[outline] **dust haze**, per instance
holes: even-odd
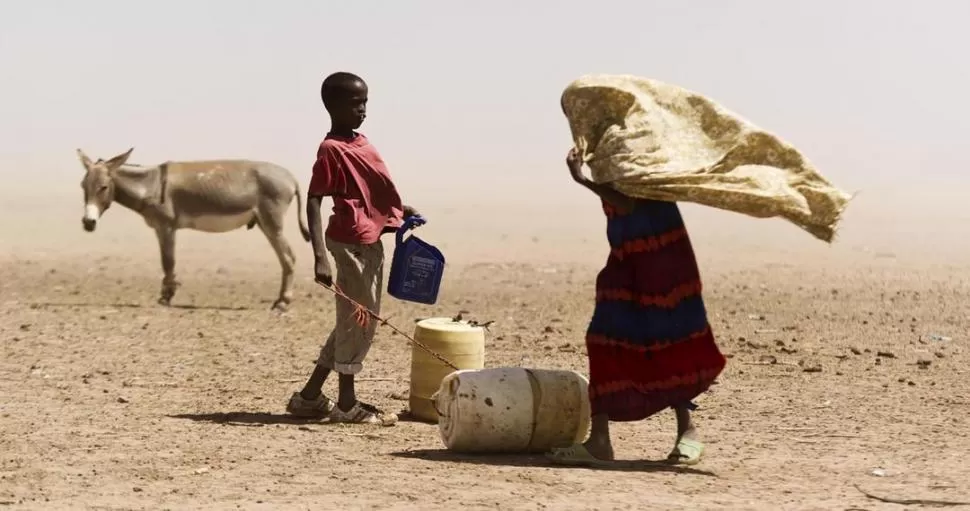
[[[0,168],[8,179],[1,191],[5,248],[100,246],[111,236],[139,236],[126,211],[110,211],[97,238],[60,234],[79,225],[81,169],[74,148],[105,158],[135,146],[132,161],[148,165],[166,160],[234,157],[271,160],[288,167],[306,184],[316,145],[329,124],[316,92],[323,75],[340,68],[360,73],[371,86],[370,113],[363,129],[382,152],[404,196],[432,219],[425,236],[454,246],[448,255],[456,262],[507,254],[572,258],[602,251],[602,223],[595,200],[570,183],[562,162],[571,140],[557,100],[567,82],[587,72],[629,73],[661,79],[699,91],[795,144],[836,184],[859,195],[848,210],[839,242],[820,258],[851,250],[959,256],[968,230],[960,189],[967,182],[965,153],[959,149],[968,130],[970,78],[956,64],[968,40],[958,25],[970,8],[959,2],[823,2],[797,6],[758,1],[680,6],[656,2],[616,2],[592,12],[586,4],[566,1],[555,9],[531,6],[509,16],[501,3],[485,8],[426,1],[400,6],[371,2],[333,9],[298,1],[275,7],[208,2],[204,7],[179,2],[150,6],[104,0],[83,7],[46,1],[0,7],[0,50],[4,94],[0,99]],[[691,229],[703,251],[733,252],[731,242],[753,249],[819,252],[818,243],[780,221],[758,221],[686,206]],[[230,235],[217,244],[256,237]],[[31,215],[30,226],[10,219]],[[366,26],[341,21],[366,19]]]

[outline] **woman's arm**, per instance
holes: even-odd
[[[634,208],[636,200],[618,191],[608,184],[599,184],[594,182],[585,176],[582,171],[583,162],[579,153],[576,149],[572,149],[567,156],[567,165],[570,171],[572,178],[578,183],[594,193],[602,199],[623,212],[628,212]]]

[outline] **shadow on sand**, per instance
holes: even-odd
[[[622,460],[605,467],[573,467],[553,464],[541,454],[482,455],[459,453],[446,450],[423,449],[392,452],[390,456],[403,459],[421,460],[435,462],[512,467],[543,467],[569,469],[574,468],[584,468],[603,471],[669,473],[710,477],[718,477],[714,472],[682,466],[671,465],[664,461],[642,460]],[[236,426],[259,427],[278,424],[303,426],[308,425],[325,425],[330,424],[324,419],[306,419],[294,417],[288,414],[276,414],[264,412],[218,412],[212,413],[167,415],[170,418]]]
[[[301,418],[286,414],[276,414],[265,412],[217,412],[213,413],[185,414],[166,415],[170,418],[230,425],[255,427],[280,424],[293,425],[307,425],[328,424],[323,420],[319,419]]]
[[[291,425],[326,425],[330,424],[327,419],[303,418],[293,416],[285,413],[281,414],[275,414],[267,412],[215,412],[211,413],[166,415],[170,418],[240,426],[259,426],[280,424]],[[398,423],[409,422],[426,425],[430,427],[437,427],[434,425],[417,419],[406,413],[398,413]]]
[[[390,453],[394,457],[429,461],[511,467],[543,467],[568,469],[583,468],[602,471],[671,473],[712,477],[718,477],[715,473],[708,471],[682,466],[671,465],[664,461],[640,460],[621,460],[604,467],[575,467],[555,464],[546,459],[544,455],[477,455],[458,453],[446,450],[429,450],[413,450]]]
[[[64,308],[75,307],[115,309],[159,309],[198,310],[225,311],[244,311],[255,310],[251,308],[243,306],[232,307],[228,306],[203,306],[180,304],[165,306],[154,304],[122,303],[63,302],[35,302],[28,305],[32,308]]]

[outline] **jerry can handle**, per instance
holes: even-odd
[[[398,229],[396,233],[396,244],[399,245],[404,242],[404,234],[413,229],[427,223],[426,219],[420,215],[416,215],[405,218],[402,224]]]

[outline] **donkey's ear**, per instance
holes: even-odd
[[[105,163],[109,170],[114,171],[119,167],[125,164],[133,151],[133,147],[127,151],[112,158]]]
[[[76,151],[79,159],[86,170],[90,169],[93,163],[89,157],[80,149],[77,149]]]

